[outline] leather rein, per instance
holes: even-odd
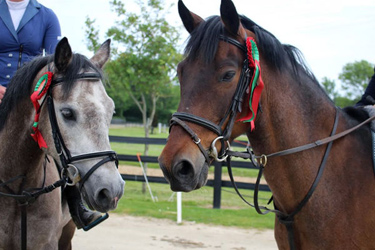
[[[320,140],[304,145],[276,152],[266,155],[256,156],[251,148],[247,148],[247,152],[236,152],[231,150],[228,140],[231,134],[237,113],[241,113],[242,105],[245,95],[246,88],[249,88],[249,80],[254,73],[253,69],[249,68],[247,57],[244,61],[239,81],[231,103],[224,117],[218,125],[201,117],[189,113],[181,112],[177,112],[172,115],[170,126],[179,125],[189,134],[204,156],[207,164],[210,165],[212,159],[220,162],[226,160],[228,172],[232,185],[239,196],[245,203],[254,208],[260,214],[265,214],[272,212],[276,214],[280,222],[286,226],[288,233],[288,238],[290,249],[296,250],[293,230],[294,216],[298,214],[311,197],[317,186],[322,176],[333,142],[351,133],[374,120],[375,116],[371,117],[359,124],[345,131],[336,134],[336,130],[338,125],[339,113],[337,109],[334,124],[330,136]],[[270,209],[264,206],[259,206],[258,196],[260,183],[265,165],[266,166],[268,158],[292,154],[321,146],[328,144],[323,157],[316,177],[308,192],[292,213],[287,214],[277,209]],[[259,170],[254,190],[253,204],[247,201],[241,194],[234,180],[231,167],[231,157],[235,156],[250,160]],[[210,148],[208,150],[204,148],[198,135],[185,122],[190,122],[206,128],[218,135],[218,137],[212,141]],[[219,39],[234,45],[246,53],[248,48],[234,39],[220,35]],[[222,142],[221,150],[219,155],[216,147],[216,141]],[[224,129],[221,129],[226,121],[228,121]]]
[[[111,161],[115,161],[116,166],[118,169],[118,160],[116,152],[110,151],[95,152],[91,153],[72,156],[65,143],[61,134],[56,117],[52,93],[52,88],[64,82],[64,77],[60,77],[55,79],[51,78],[50,87],[46,91],[46,95],[39,107],[37,111],[39,113],[46,100],[47,100],[49,118],[51,126],[55,147],[60,159],[61,165],[58,169],[60,173],[61,178],[51,185],[45,187],[46,166],[47,156],[45,157],[44,168],[44,180],[41,188],[33,188],[22,190],[23,188],[24,182],[21,183],[21,190],[17,195],[8,185],[19,179],[25,179],[26,175],[21,175],[13,178],[5,182],[0,182],[0,186],[6,189],[9,193],[0,192],[0,196],[12,198],[18,202],[21,209],[21,250],[27,250],[27,206],[33,203],[40,195],[48,193],[60,187],[64,189],[66,185],[73,186],[79,183],[80,192],[85,182],[93,173],[97,169],[104,164]],[[81,178],[79,171],[72,163],[91,159],[96,158],[103,158],[97,163]],[[94,72],[78,74],[75,78],[75,80],[91,80],[102,79],[101,74]],[[103,220],[109,217],[107,213],[100,219]],[[89,226],[83,229],[86,231],[96,225]],[[55,161],[56,165],[60,165]]]

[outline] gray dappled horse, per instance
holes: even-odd
[[[55,55],[37,58],[20,68],[12,79],[0,107],[0,249],[15,249],[26,248],[21,238],[21,208],[27,208],[26,230],[27,249],[70,249],[75,226],[71,219],[66,201],[62,197],[61,189],[54,186],[64,186],[66,182],[79,187],[84,200],[90,208],[102,212],[106,212],[115,208],[123,192],[124,183],[117,169],[117,157],[110,147],[108,133],[110,123],[114,110],[114,103],[108,96],[103,85],[101,69],[109,57],[110,41],[106,41],[90,60],[79,54],[73,54],[66,37],[57,44]],[[37,97],[33,102],[29,99],[32,95]]]

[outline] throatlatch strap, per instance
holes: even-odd
[[[259,104],[261,93],[264,87],[264,84],[261,75],[261,69],[259,59],[259,52],[255,40],[251,37],[246,38],[247,53],[249,64],[249,68],[253,71],[252,78],[249,84],[249,95],[246,97],[249,104],[250,113],[245,117],[240,119],[239,121],[246,122],[250,122],[252,131],[255,127],[255,120]]]

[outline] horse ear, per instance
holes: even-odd
[[[182,1],[183,0],[179,0],[178,5],[178,9],[180,17],[187,31],[190,33],[202,22],[204,21],[201,17],[189,11]]]
[[[65,72],[67,69],[72,60],[73,54],[70,46],[66,37],[62,38],[57,45],[55,50],[54,61],[55,66],[58,72]]]
[[[232,1],[230,0],[222,0],[221,3],[220,11],[221,15],[221,18],[224,24],[226,30],[231,34],[235,36],[238,35],[240,24],[239,17],[235,7]]]
[[[108,39],[103,43],[95,54],[90,60],[99,67],[102,68],[109,58],[110,54],[110,47],[111,39]]]

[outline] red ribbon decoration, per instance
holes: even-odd
[[[34,132],[35,133],[31,134],[32,138],[37,142],[40,148],[48,148],[48,147],[42,135],[39,130],[38,125],[40,112],[41,110],[39,102],[40,99],[44,97],[48,90],[52,81],[53,73],[51,72],[46,72],[46,73],[42,75],[35,87],[34,91],[30,97],[36,112],[34,120],[33,128]]]
[[[251,132],[255,127],[255,120],[257,113],[261,95],[264,85],[261,75],[261,69],[259,59],[259,52],[255,41],[253,37],[248,37],[246,41],[247,49],[247,54],[249,63],[249,67],[253,72],[252,78],[250,82],[249,81],[248,94],[246,100],[249,104],[249,113],[244,117],[238,120],[244,122],[251,122]]]

